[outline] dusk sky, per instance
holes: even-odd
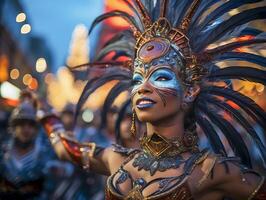
[[[88,28],[95,17],[96,17],[103,12],[103,0],[20,0],[24,8],[32,27],[32,30],[31,34],[40,36],[44,38],[51,50],[53,57],[53,71],[56,71],[57,68],[63,65],[69,50],[69,45],[73,30],[77,24],[85,24]],[[90,39],[91,47],[93,44],[94,33]]]

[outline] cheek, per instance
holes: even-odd
[[[179,85],[177,81],[170,84],[165,84],[167,83],[165,82],[164,86],[168,85],[166,86],[168,87],[161,87],[155,88],[155,91],[160,98],[162,103],[164,107],[170,107],[178,105],[179,106],[181,99],[182,101],[183,91],[181,85]]]
[[[24,128],[20,126],[18,126],[18,128],[17,126],[15,130],[16,134],[16,135],[20,135],[24,132]]]
[[[156,90],[156,91],[158,95],[164,104],[164,107],[166,107],[170,109],[173,109],[177,107],[180,107],[180,105],[182,101],[182,90],[177,90],[166,88],[165,89],[161,88],[159,89]]]
[[[163,92],[163,91],[167,91],[171,90],[177,94],[179,96],[181,96],[183,92],[182,86],[178,80],[174,79],[173,80],[165,81],[154,81],[152,84],[157,88]]]
[[[175,111],[180,109],[182,101],[182,97],[178,95],[177,96],[169,95],[166,97],[166,107],[168,107],[170,109],[175,110]]]

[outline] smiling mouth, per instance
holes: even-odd
[[[140,98],[142,99],[138,99],[136,103],[137,108],[141,109],[148,108],[152,107],[156,102],[148,98]]]

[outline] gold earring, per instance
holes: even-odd
[[[130,131],[131,133],[135,138],[136,134],[136,130],[135,117],[135,112],[133,109],[132,118],[131,126]]]

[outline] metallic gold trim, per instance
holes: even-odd
[[[202,0],[194,0],[191,5],[187,12],[187,13],[183,19],[181,23],[180,28],[185,32],[186,32],[189,26],[191,20],[193,16],[201,1]]]
[[[152,22],[150,17],[145,7],[140,0],[136,0],[135,3],[136,1],[136,7],[140,14],[141,14],[141,18],[144,24],[145,28],[148,28],[151,24]]]
[[[93,157],[96,147],[96,144],[94,143],[86,143],[86,145],[82,145],[84,146],[80,147],[81,155],[81,159],[83,167],[83,169],[88,170],[89,170],[90,166],[90,158]]]
[[[164,38],[168,40],[172,43],[179,47],[186,58],[188,58],[192,57],[192,53],[189,44],[189,40],[187,36],[183,33],[181,29],[177,29],[172,27],[170,23],[166,18],[162,17],[156,21],[148,28],[138,37],[136,37],[137,42],[136,43],[136,47],[137,51],[146,43],[151,40],[159,37]]]
[[[262,176],[260,181],[258,185],[255,189],[251,194],[248,199],[248,200],[252,200],[260,189],[263,184],[265,180],[265,178],[266,177]]]
[[[171,144],[169,142],[159,135],[155,133],[153,134],[156,134],[151,137],[143,138],[141,144],[143,144],[143,149],[150,153],[152,155],[158,157],[164,153],[167,150],[171,147]],[[159,137],[160,141],[155,141],[153,140],[153,136]]]
[[[149,137],[145,136],[140,139],[140,143],[143,149],[143,150],[152,155],[157,157],[166,156],[173,156],[180,155],[181,153],[189,151],[198,149],[197,144],[196,142],[192,142],[191,145],[193,146],[186,146],[184,143],[185,133],[182,141],[176,140],[178,139],[172,140],[168,140],[160,135],[156,133],[153,134],[153,135]]]
[[[49,139],[52,145],[53,145],[57,144],[60,140],[60,137],[58,132],[53,132],[49,135]]]
[[[160,37],[155,37],[157,38],[153,38],[148,41],[144,43],[143,44],[141,47],[142,48],[138,48],[136,53],[139,59],[145,63],[148,63],[155,59],[163,56],[169,51],[170,45],[170,41],[168,39]],[[158,56],[151,58],[147,58],[140,55],[140,51],[143,50],[144,46],[150,43],[153,43],[151,42],[156,42],[153,44],[161,44],[163,48],[163,51],[158,54]]]

